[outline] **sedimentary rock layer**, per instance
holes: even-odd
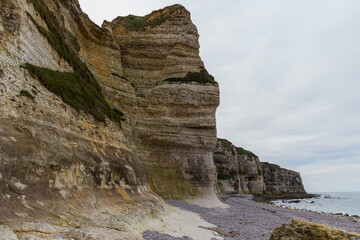
[[[179,4],[154,12],[144,17],[131,16],[118,18],[110,22],[105,22],[102,26],[113,34],[116,44],[120,47],[123,70],[123,76],[133,87],[133,97],[136,101],[135,106],[131,107],[122,95],[113,90],[106,91],[110,88],[104,87],[105,94],[115,106],[120,106],[128,119],[124,124],[125,133],[132,149],[142,161],[148,172],[151,186],[154,191],[166,198],[178,198],[183,199],[189,196],[212,195],[214,191],[215,180],[214,175],[215,170],[212,159],[212,152],[216,143],[216,127],[215,112],[219,102],[219,89],[216,82],[200,82],[201,75],[197,76],[196,82],[186,82],[185,77],[190,73],[206,72],[204,65],[199,56],[199,35],[195,26],[191,21],[189,12]],[[180,81],[170,81],[176,77]],[[104,86],[112,84],[105,81]]]
[[[232,143],[224,139],[218,139],[214,155],[214,162],[216,166],[218,174],[218,186],[222,193],[240,193],[263,194],[274,194],[297,193],[305,193],[300,174],[294,171],[285,169],[277,165],[264,162],[260,162],[259,158],[251,152],[239,147],[234,146]]]
[[[96,25],[83,13],[77,0],[0,0],[0,7],[0,113],[0,223],[5,223],[17,231],[19,236],[28,233],[49,237],[78,225],[85,225],[90,229],[102,229],[105,237],[108,231],[129,232],[129,226],[136,223],[139,217],[146,219],[158,216],[163,209],[162,201],[158,195],[168,198],[184,199],[206,195],[215,198],[215,169],[212,158],[216,140],[215,112],[219,102],[219,87],[206,71],[199,55],[198,33],[191,21],[189,12],[181,6],[177,5],[157,11],[143,18],[135,17],[140,23],[140,29],[119,18],[101,28]],[[32,226],[16,225],[27,221]],[[50,225],[39,231],[45,221]],[[128,239],[137,239],[130,234]],[[70,234],[83,234],[76,231]],[[127,239],[124,233],[121,239]]]

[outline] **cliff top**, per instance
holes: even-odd
[[[159,10],[154,11],[148,15],[142,16],[129,15],[124,17],[120,16],[115,19],[110,23],[106,21],[103,23],[109,23],[112,27],[116,27],[120,25],[125,26],[127,30],[134,31],[145,31],[149,28],[153,28],[164,23],[167,20],[171,20],[177,17],[184,17],[190,20],[190,13],[183,6],[179,4],[175,4],[164,8]]]

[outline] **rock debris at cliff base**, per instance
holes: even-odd
[[[185,210],[199,214],[206,221],[216,226],[210,229],[215,232],[217,236],[225,240],[241,240],[245,239],[268,240],[275,228],[283,224],[290,224],[294,218],[297,218],[313,222],[324,224],[343,229],[360,234],[360,222],[354,222],[351,218],[343,216],[336,216],[296,210],[290,210],[272,205],[268,204],[258,203],[241,196],[228,198],[224,203],[229,205],[231,208],[205,208],[195,205],[179,201],[169,201],[170,204]],[[170,240],[187,239],[183,238],[171,237],[163,233],[149,232],[145,232],[143,236],[148,240],[157,239],[152,237],[158,237],[158,239],[172,239]],[[350,234],[349,237],[344,239],[350,239]],[[341,230],[339,232],[345,232]]]

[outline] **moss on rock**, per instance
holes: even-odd
[[[303,220],[297,219],[293,219],[291,224],[285,224],[275,229],[272,234],[270,240],[341,240],[360,239],[360,234],[346,231],[341,229],[322,224],[315,223]]]
[[[207,72],[206,69],[203,68],[199,71],[201,72],[190,72],[184,77],[178,77],[165,79],[164,81],[170,83],[187,83],[196,82],[200,84],[208,84],[217,85],[219,84],[215,81],[214,77]]]
[[[178,4],[177,4],[171,6],[164,9],[152,12],[152,13],[142,17],[138,16],[131,15],[124,17],[123,18],[123,22],[126,28],[131,31],[146,31],[147,28],[153,28],[163,23],[172,16],[170,16],[170,15],[177,10],[184,7],[183,6]],[[158,15],[155,17],[151,17],[155,15]]]

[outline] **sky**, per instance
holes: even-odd
[[[110,21],[118,16],[125,16],[129,14],[142,16],[169,5],[180,3],[191,12],[193,22],[197,26],[200,36],[200,54],[208,71],[215,77],[220,86],[220,95],[221,103],[217,111],[217,121],[218,137],[227,139],[237,146],[243,147],[257,154],[261,161],[274,163],[301,173],[305,187],[308,192],[329,192],[360,191],[360,0],[226,0],[222,1],[210,0],[151,0],[102,0],[100,5],[98,0],[80,0],[81,7],[98,26],[105,20]]]

